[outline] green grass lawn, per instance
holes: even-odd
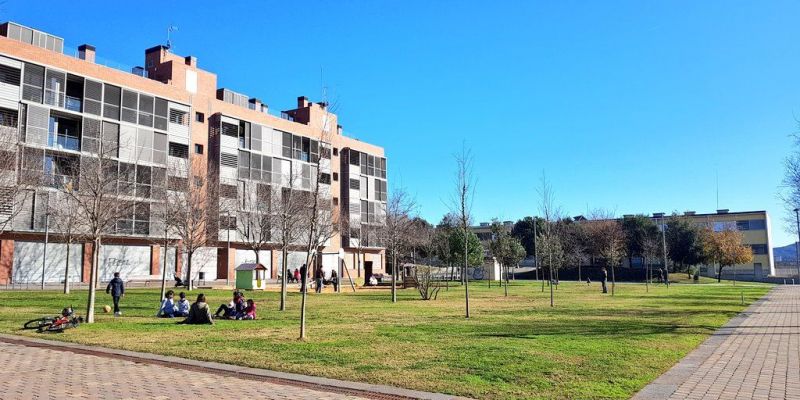
[[[506,298],[501,288],[480,283],[470,285],[472,318],[464,319],[463,286],[441,292],[437,301],[421,301],[412,289],[400,291],[398,304],[390,304],[389,291],[366,290],[356,293],[308,295],[308,341],[298,341],[299,294],[293,290],[288,299],[288,312],[278,312],[277,292],[246,292],[255,298],[259,307],[257,321],[221,321],[214,326],[186,326],[153,317],[158,305],[158,290],[130,290],[122,302],[124,317],[116,319],[100,310],[112,300],[105,294],[98,296],[98,322],[46,338],[234,364],[482,398],[533,398],[584,399],[627,398],[670,367],[743,308],[741,295],[747,305],[765,294],[772,286],[756,284],[678,283],[669,287],[651,286],[648,294],[643,284],[618,284],[615,297],[600,294],[599,284],[562,283],[556,293],[556,308],[549,307],[549,289],[542,293],[539,283],[512,282]],[[70,303],[82,314],[87,292],[64,295],[53,292],[0,291],[0,332],[41,337],[42,335],[19,329],[26,320],[39,316],[54,314]],[[205,291],[213,308],[229,300],[230,291]]]

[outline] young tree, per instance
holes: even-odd
[[[490,244],[491,252],[501,265],[504,271],[505,279],[505,296],[508,296],[509,273],[509,268],[518,264],[526,255],[525,249],[518,239],[517,239],[503,229],[501,229],[499,224],[494,223],[492,227],[494,237]]]
[[[659,249],[661,236],[657,225],[652,219],[644,215],[634,215],[636,216],[624,217],[622,221],[622,228],[625,234],[625,251],[630,263],[632,263],[632,258],[638,256],[642,258],[646,271],[646,288],[649,292],[649,269],[647,261],[655,257]]]
[[[471,153],[466,147],[462,147],[462,151],[455,156],[457,168],[455,179],[455,187],[454,196],[451,203],[451,211],[457,215],[459,227],[463,233],[463,237],[468,237],[469,227],[472,217],[471,213],[475,187],[475,179],[473,173],[473,159]],[[465,245],[463,249],[463,271],[462,275],[465,289],[465,317],[470,318],[468,270],[469,263],[468,246]]]
[[[592,215],[591,221],[586,224],[587,233],[591,241],[592,253],[597,255],[604,259],[605,263],[611,269],[612,285],[612,297],[615,293],[615,266],[619,264],[625,253],[625,235],[620,223],[617,219],[614,218],[612,213],[600,210],[596,210]]]
[[[416,287],[422,300],[427,300],[436,299],[441,286],[439,277],[441,269],[434,266],[432,261],[439,245],[440,235],[434,227],[421,218],[416,218],[412,224],[412,232],[411,236],[414,238],[417,249],[427,262],[422,265],[418,263],[414,262],[414,278]]]
[[[57,197],[56,201],[48,201],[48,205],[52,228],[62,239],[66,246],[65,270],[64,279],[63,294],[70,294],[70,278],[71,270],[70,259],[71,247],[80,240],[86,229],[84,221],[81,217],[80,211],[75,202],[74,197],[60,193],[56,193]],[[76,190],[75,186],[72,182],[77,182],[77,173],[71,181],[67,183],[63,189],[70,192]]]
[[[512,228],[511,235],[516,238],[521,242],[525,249],[527,256],[535,256],[535,245],[537,230],[542,230],[542,221],[537,218],[527,216],[522,219],[517,221]]]
[[[691,277],[691,271],[689,267],[695,265],[704,263],[706,259],[700,233],[700,229],[689,218],[677,215],[673,215],[669,220],[666,227],[665,238],[669,258]]]
[[[582,273],[581,266],[587,259],[587,247],[588,245],[584,225],[569,218],[563,218],[559,224],[559,234],[561,239],[565,262],[569,265],[576,265],[578,272],[578,281],[582,281]]]
[[[115,232],[119,228],[124,228],[124,224],[119,226],[117,221],[129,216],[133,213],[135,203],[131,201],[123,201],[120,197],[133,192],[132,180],[126,179],[119,179],[119,174],[130,174],[129,168],[120,170],[120,163],[113,158],[118,154],[120,146],[118,139],[110,135],[105,135],[96,154],[83,156],[80,161],[78,190],[64,191],[74,204],[80,217],[85,225],[85,237],[92,242],[92,265],[90,269],[90,279],[86,318],[86,323],[93,323],[96,292],[99,277],[100,247],[103,239],[107,234]]]
[[[752,250],[749,246],[742,244],[743,236],[741,232],[733,229],[727,229],[717,232],[710,231],[705,236],[705,251],[710,258],[717,262],[719,266],[717,276],[719,282],[721,282],[721,278],[724,267],[739,264],[751,263],[753,258]]]
[[[172,182],[165,196],[166,222],[171,235],[181,240],[183,252],[187,255],[187,266],[186,264],[188,291],[193,290],[193,257],[200,248],[211,246],[216,243],[216,235],[211,234],[210,229],[217,226],[218,219],[211,212],[213,205],[218,204],[215,187],[208,179],[208,174],[201,170],[202,165],[198,159],[193,158],[187,165],[187,178],[183,180]]]
[[[542,230],[537,230],[536,251],[537,255],[541,255],[541,262],[537,261],[537,265],[546,264],[548,268],[550,287],[550,306],[554,307],[554,286],[556,273],[559,266],[563,263],[564,255],[563,245],[561,236],[558,231],[558,223],[561,219],[560,214],[560,210],[554,205],[554,195],[552,187],[547,180],[543,172],[541,180],[541,185],[538,191],[540,198],[540,212],[542,220]],[[542,293],[544,290],[544,278],[542,281]]]
[[[449,243],[452,252],[454,265],[462,265],[466,264],[475,266],[482,265],[483,261],[484,253],[483,247],[479,239],[475,233],[471,231],[467,231],[466,242],[464,236],[464,231],[459,228],[450,231]],[[468,272],[462,270],[463,275]],[[467,258],[463,258],[466,254]],[[462,281],[466,278],[462,277]]]
[[[298,240],[299,240],[302,233],[303,212],[305,208],[303,201],[307,198],[295,189],[294,174],[290,171],[288,177],[290,184],[286,187],[272,189],[271,202],[271,216],[274,221],[271,225],[277,230],[277,239],[280,245],[282,266],[281,264],[281,293],[279,307],[279,311],[285,311],[286,307],[286,299],[288,287],[288,259],[290,246]]]
[[[398,279],[398,273],[400,269],[398,265],[398,255],[405,248],[409,247],[412,241],[411,237],[413,230],[413,218],[411,214],[415,211],[416,205],[414,201],[401,187],[392,191],[387,203],[384,222],[381,232],[381,239],[392,258],[392,276],[391,299],[394,304],[397,300],[397,292],[396,283]]]
[[[455,215],[451,213],[445,215],[437,226],[437,242],[436,255],[447,267],[449,271],[446,281],[446,290],[449,290],[449,282],[455,279],[455,270],[453,266],[456,264],[456,253],[451,244],[451,237],[455,229],[457,229],[457,219]]]
[[[310,174],[310,192],[301,191],[299,200],[305,207],[301,219],[302,230],[301,235],[305,238],[306,256],[306,265],[309,269],[314,265],[319,267],[311,269],[318,274],[322,273],[322,259],[320,251],[339,229],[339,218],[334,215],[330,188],[330,184],[322,184],[322,171],[330,166],[330,138],[332,134],[333,125],[332,107],[324,100],[321,104],[323,111],[322,120],[318,130],[318,140],[320,148],[320,155],[310,161],[314,164]],[[308,286],[307,284],[301,294],[300,321],[300,339],[304,340],[306,336],[306,310]]]

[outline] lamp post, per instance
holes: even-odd
[[[48,211],[45,215],[45,237],[43,253],[42,268],[41,290],[45,290],[45,277],[46,267],[47,247],[49,239],[49,217],[50,213]]]
[[[795,208],[794,211],[796,215],[796,220],[798,232],[798,242],[796,242],[796,263],[798,271],[798,277],[800,280],[800,208]]]

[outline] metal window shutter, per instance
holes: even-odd
[[[47,145],[47,141],[49,122],[49,109],[44,107],[33,105],[29,105],[27,111],[27,117],[25,137],[25,143],[38,144],[43,146]]]

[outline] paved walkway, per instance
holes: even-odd
[[[10,379],[4,379],[0,387],[0,400],[27,399],[69,399],[73,398],[94,399],[170,399],[191,398],[214,399],[312,399],[316,400],[341,399],[454,399],[450,396],[388,387],[292,374],[146,354],[4,335],[0,335],[0,365]]]
[[[683,360],[636,395],[633,399],[721,399],[800,399],[800,286],[779,286],[716,332],[699,347],[688,355]]]

